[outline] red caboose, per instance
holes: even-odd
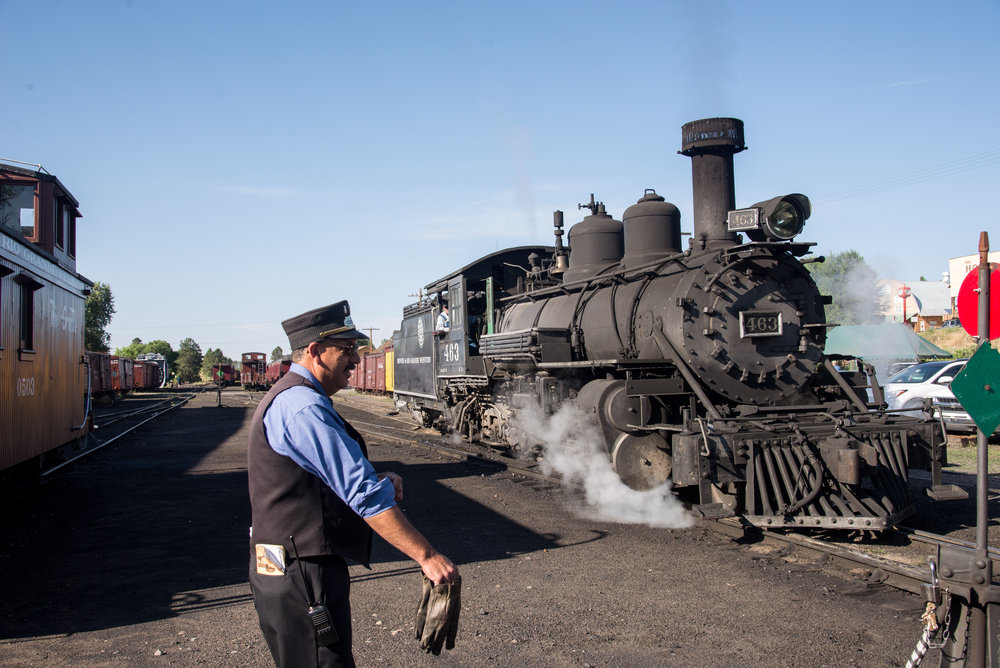
[[[253,352],[242,353],[242,360],[240,377],[243,387],[249,390],[261,390],[266,389],[268,385],[267,376],[267,357],[265,353]]]
[[[241,381],[238,373],[232,365],[226,364],[213,364],[212,369],[212,381],[219,385],[226,386],[237,384]]]

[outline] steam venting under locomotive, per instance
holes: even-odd
[[[555,212],[555,245],[510,248],[490,254],[426,286],[427,298],[406,308],[395,341],[395,396],[419,421],[497,448],[531,447],[531,436],[516,429],[515,417],[524,410],[551,412],[570,400],[595,419],[616,472],[629,487],[648,490],[669,480],[677,491],[690,490],[702,516],[740,515],[759,526],[885,529],[912,511],[907,469],[919,466],[933,470],[931,493],[943,496],[948,488],[939,484],[944,452],[941,430],[934,422],[887,413],[873,371],[841,372],[823,352],[827,329],[825,303],[802,260],[813,244],[795,241],[811,211],[808,197],[791,193],[736,210],[733,156],[745,148],[743,126],[739,119],[717,118],[691,122],[682,127],[682,154],[692,159],[694,232],[683,250],[679,209],[650,189],[616,221],[592,195],[586,217],[568,230],[568,246],[563,245],[563,213]],[[450,329],[436,332],[435,319],[442,303],[450,307]]]

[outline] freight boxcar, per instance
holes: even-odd
[[[390,341],[385,348],[385,389],[386,393],[391,395],[394,390],[394,365],[395,357],[393,344]]]
[[[137,356],[135,361],[147,361],[155,363],[158,368],[158,376],[160,380],[158,387],[165,387],[169,378],[168,371],[168,365],[164,355],[157,353],[145,353]]]
[[[266,372],[266,379],[268,384],[271,385],[276,382],[288,372],[291,364],[291,356],[285,356],[280,359],[271,362],[267,365]]]
[[[351,383],[354,390],[358,392],[369,392],[374,390],[374,367],[375,365],[372,352],[369,351],[359,352],[359,362],[352,372],[351,377]]]
[[[117,394],[123,396],[133,390],[135,386],[134,381],[134,361],[129,358],[115,356],[111,356],[111,373],[112,391]]]
[[[87,432],[86,359],[83,355],[85,300],[94,283],[76,272],[78,202],[59,180],[36,164],[29,168],[4,162],[0,164],[0,436],[0,471],[31,461],[37,463],[46,453],[83,435]]]
[[[110,354],[91,351],[85,351],[84,360],[89,373],[88,378],[89,384],[86,390],[93,396],[113,393],[112,380],[112,359]]]
[[[361,392],[380,394],[392,393],[393,387],[393,368],[394,358],[392,345],[390,344],[377,351],[367,351],[360,354],[361,360],[352,373],[352,383],[355,390]]]
[[[136,360],[133,364],[134,373],[133,384],[135,390],[146,390],[155,389],[161,387],[160,367],[154,360]]]

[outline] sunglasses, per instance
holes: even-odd
[[[330,339],[326,340],[327,345],[337,348],[345,354],[348,355],[352,355],[356,353],[359,349],[359,345],[355,342],[348,345],[342,345],[335,343],[333,343]]]

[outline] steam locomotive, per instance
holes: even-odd
[[[694,230],[687,249],[681,249],[680,210],[650,189],[616,221],[591,194],[587,216],[568,230],[568,247],[563,245],[563,213],[554,212],[555,246],[522,246],[491,253],[424,287],[427,297],[405,308],[395,340],[395,400],[421,422],[497,448],[530,447],[532,436],[517,427],[517,414],[529,410],[550,413],[570,401],[596,420],[617,475],[633,489],[652,489],[667,481],[694,497],[693,508],[706,518],[739,515],[758,526],[877,530],[890,527],[915,509],[907,481],[910,467],[932,470],[930,494],[945,499],[952,491],[939,480],[946,455],[942,429],[932,421],[888,413],[873,369],[861,361],[858,372],[842,372],[824,352],[828,297],[821,295],[805,266],[812,243],[795,241],[811,211],[808,198],[800,194],[784,195],[736,210],[732,156],[745,149],[743,122],[729,117],[689,122],[682,127],[682,153],[693,161]],[[450,327],[435,331],[436,316],[442,305],[449,305]]]

